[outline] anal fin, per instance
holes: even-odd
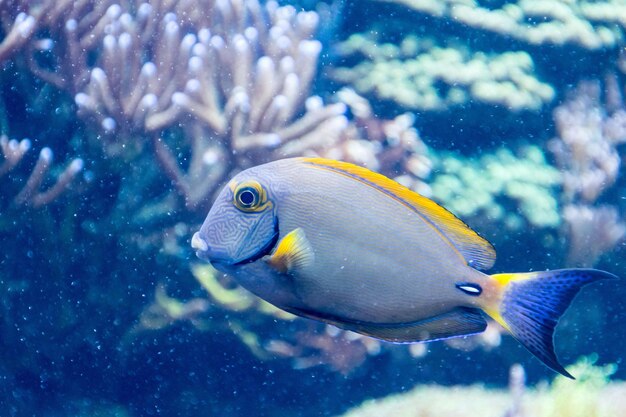
[[[369,324],[360,323],[347,326],[345,328],[376,338],[397,343],[404,343],[432,341],[479,333],[484,331],[487,325],[485,319],[479,310],[470,308],[459,307],[454,309],[449,312],[430,318],[416,322],[398,325],[394,324],[389,325]]]
[[[487,323],[481,311],[477,309],[462,307],[458,307],[446,313],[426,319],[410,323],[394,323],[388,324],[347,321],[341,318],[329,316],[315,312],[305,311],[295,308],[287,308],[286,310],[294,314],[328,323],[343,329],[353,331],[368,336],[395,343],[408,343],[433,341],[480,333],[485,330]]]

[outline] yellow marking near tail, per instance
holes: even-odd
[[[537,274],[533,272],[526,273],[508,273],[494,274],[490,277],[497,281],[500,285],[504,286],[508,285],[512,281],[518,281],[535,278]]]
[[[492,279],[491,284],[485,286],[485,296],[481,301],[481,308],[493,319],[509,332],[512,332],[510,327],[503,318],[501,314],[501,303],[505,292],[508,285],[516,281],[522,281],[535,278],[537,274],[533,272],[528,273],[508,273],[494,274],[489,277]]]

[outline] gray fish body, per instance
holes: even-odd
[[[289,179],[291,191],[289,198],[285,198],[278,209],[278,215],[285,232],[302,227],[315,253],[315,261],[298,271],[294,284],[297,294],[307,306],[316,310],[352,320],[376,323],[404,323],[416,321],[442,313],[462,303],[467,297],[455,287],[455,282],[471,280],[479,273],[466,265],[446,242],[413,211],[369,186],[357,183],[354,179],[308,166],[298,168]]]
[[[216,268],[233,276],[241,285],[274,305],[293,313],[392,342],[428,341],[480,333],[486,328],[485,314],[490,316],[550,368],[568,377],[573,378],[558,361],[553,342],[555,327],[578,291],[587,284],[616,276],[594,269],[570,269],[486,275],[479,271],[491,268],[495,261],[495,251],[491,245],[444,208],[383,176],[351,164],[319,158],[295,158],[278,161],[243,171],[230,181],[217,198],[199,232],[193,234],[192,243],[198,256],[211,262]]]
[[[352,178],[302,163],[298,160],[290,159],[274,162],[242,172],[232,181],[240,183],[253,178],[268,186],[270,198],[274,201],[280,241],[290,232],[299,227],[303,230],[314,252],[314,261],[296,270],[288,277],[275,271],[260,260],[234,269],[224,265],[221,269],[236,276],[240,283],[271,303],[288,310],[312,311],[335,318],[368,323],[408,323],[439,315],[459,306],[470,305],[472,300],[455,287],[455,281],[481,281],[482,274],[467,265],[462,257],[428,224],[411,208]]]

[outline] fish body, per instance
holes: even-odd
[[[243,171],[231,180],[217,198],[200,230],[191,240],[198,256],[209,261],[218,269],[231,275],[243,286],[267,301],[292,313],[393,342],[426,341],[477,333],[486,328],[485,313],[497,320],[552,369],[570,376],[558,362],[554,353],[552,335],[558,319],[582,285],[612,275],[597,270],[565,270],[540,273],[487,275],[479,270],[489,269],[495,261],[495,251],[491,245],[444,208],[381,175],[351,164],[318,158],[291,158],[277,161]],[[543,312],[530,308],[531,319],[525,319],[528,297],[552,299],[552,305]],[[547,324],[534,331],[536,323]]]

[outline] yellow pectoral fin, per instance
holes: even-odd
[[[288,273],[311,264],[314,259],[314,252],[304,232],[301,228],[296,228],[285,236],[278,244],[274,252],[267,260],[268,264],[281,273]]]

